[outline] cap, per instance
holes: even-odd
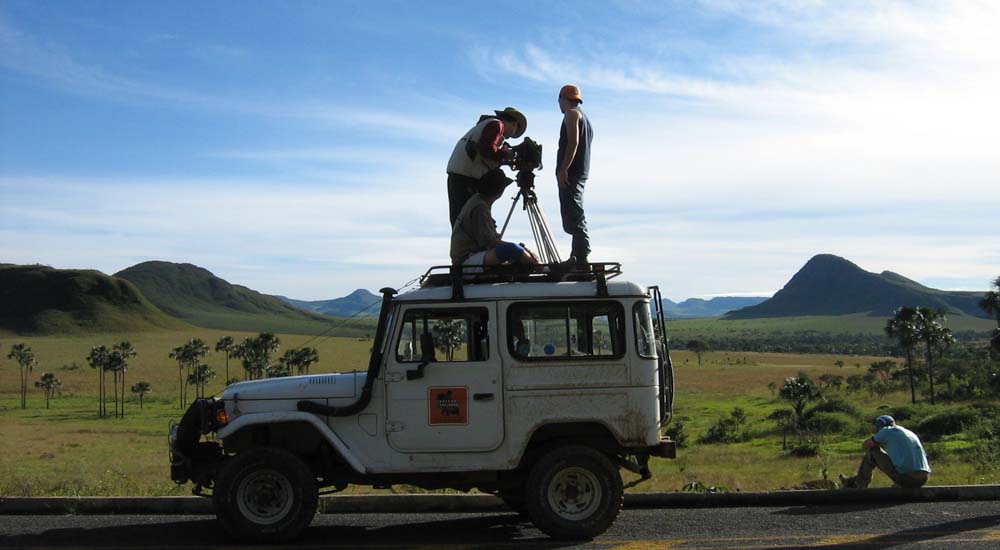
[[[514,138],[519,138],[526,131],[527,121],[525,115],[524,115],[514,107],[507,107],[501,111],[499,110],[494,110],[498,117],[503,116],[503,117],[512,118],[516,120],[520,129],[517,134],[512,136]]]
[[[874,420],[874,425],[877,429],[881,429],[894,423],[895,422],[894,418],[888,415],[881,415]]]
[[[560,97],[562,97],[582,103],[583,101],[581,92],[578,86],[571,84],[567,84],[562,87],[560,91]]]

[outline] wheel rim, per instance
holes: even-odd
[[[547,499],[552,510],[561,518],[575,521],[587,518],[593,514],[600,505],[602,497],[602,490],[598,479],[594,473],[586,469],[578,467],[572,467],[561,470],[553,477],[548,486]]]
[[[240,513],[246,518],[256,524],[267,525],[277,523],[287,516],[293,505],[293,487],[289,479],[281,473],[270,469],[255,471],[243,479],[237,489],[236,499]]]

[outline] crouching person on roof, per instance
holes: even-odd
[[[502,241],[497,232],[496,223],[491,214],[491,206],[502,195],[504,190],[511,180],[501,174],[483,180],[479,187],[479,192],[473,195],[464,205],[460,211],[453,226],[450,249],[450,253],[453,265],[481,266],[507,263],[538,264],[537,258],[531,251],[519,244]]]
[[[874,436],[865,440],[861,446],[867,451],[855,476],[847,477],[839,475],[843,488],[866,488],[871,483],[873,471],[877,468],[887,475],[897,486],[905,488],[918,488],[923,486],[928,480],[931,469],[921,442],[917,435],[903,427],[896,425],[895,421],[890,415],[881,415],[874,422]]]

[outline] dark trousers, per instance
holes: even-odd
[[[470,177],[448,173],[447,183],[449,203],[450,227],[454,227],[455,222],[462,209],[465,204],[477,191],[479,180]]]
[[[571,255],[581,262],[587,259],[591,251],[589,238],[583,206],[583,197],[586,178],[576,179],[571,176],[567,187],[559,187],[560,208],[563,230],[572,236],[572,248]]]

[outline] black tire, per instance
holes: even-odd
[[[282,449],[263,447],[248,450],[227,461],[218,475],[213,494],[213,501],[217,518],[229,534],[240,541],[250,543],[276,543],[289,541],[301,533],[311,522],[318,506],[318,491],[316,479],[306,464],[296,456]]]
[[[618,468],[608,457],[590,447],[574,445],[559,447],[542,456],[532,468],[525,490],[525,503],[534,524],[544,532],[555,539],[572,540],[582,540],[591,539],[605,532],[617,518],[623,502],[623,486]]]

